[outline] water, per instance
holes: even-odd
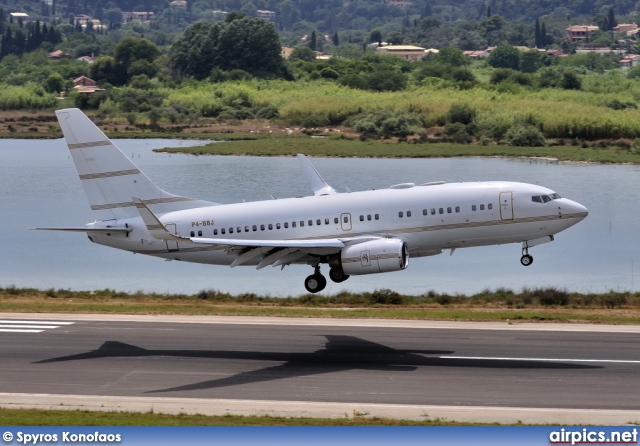
[[[389,288],[402,293],[421,294],[429,291],[470,294],[484,289],[509,288],[514,290],[550,286],[583,292],[624,291],[638,288],[639,259],[640,209],[635,193],[640,167],[489,158],[449,159],[346,159],[316,158],[311,161],[330,184],[339,191],[381,188],[403,182],[499,180],[521,181],[543,185],[588,207],[590,214],[583,222],[556,236],[555,242],[531,248],[535,261],[530,267],[520,266],[520,244],[465,249],[428,258],[412,259],[407,271],[354,277],[340,284],[329,282],[323,294],[342,291],[371,291],[377,288]],[[91,244],[84,234],[26,230],[38,226],[82,226],[93,219],[74,166],[63,140],[0,140],[0,243],[0,286],[8,286],[81,290],[110,288],[129,292],[196,293],[203,289],[215,289],[236,294],[248,292],[276,296],[304,294],[303,279],[313,271],[310,267],[296,265],[283,269],[215,266],[166,261]],[[295,158],[232,157],[156,154],[154,148],[202,143],[164,140],[118,140],[117,144],[156,184],[173,193],[224,203],[309,195],[311,191]]]

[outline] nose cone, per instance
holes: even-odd
[[[564,217],[571,218],[575,218],[579,220],[586,218],[589,212],[587,208],[581,204],[577,202],[567,199],[563,199],[563,202],[561,206],[562,213]]]

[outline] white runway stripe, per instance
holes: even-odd
[[[0,332],[22,333],[39,333],[45,330],[20,329],[0,329]]]
[[[15,324],[36,324],[57,325],[70,325],[75,323],[73,322],[52,321],[32,320],[0,320],[0,324],[6,324],[4,323]]]
[[[73,324],[74,322],[51,321],[29,320],[9,320],[5,319],[0,321],[0,332],[11,333],[39,333],[44,331],[58,328],[62,326],[67,326]]]
[[[622,360],[600,359],[573,359],[551,358],[518,358],[496,357],[479,357],[445,356],[439,356],[440,359],[456,359],[479,360],[511,361],[527,361],[550,362],[576,362],[599,363],[617,363],[640,364],[640,360]]]

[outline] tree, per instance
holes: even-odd
[[[380,46],[382,42],[382,31],[379,29],[374,29],[370,32],[369,37],[369,42],[373,43],[377,42]]]
[[[463,66],[469,65],[471,63],[471,59],[465,55],[462,51],[456,48],[448,47],[443,47],[435,57],[435,61],[446,64],[458,67]]]
[[[576,73],[572,71],[565,71],[562,75],[561,86],[563,89],[570,90],[581,90],[582,86],[582,82]]]
[[[306,46],[296,46],[289,57],[289,61],[300,60],[310,62],[316,59],[317,55],[312,49]]]
[[[53,93],[61,93],[64,89],[64,85],[65,81],[59,73],[53,73],[47,77],[44,83],[44,88],[46,92]]]
[[[507,68],[515,70],[519,70],[520,66],[520,54],[519,50],[509,45],[498,45],[490,54],[488,60],[489,65],[495,68]]]
[[[316,30],[312,31],[309,41],[309,47],[312,51],[316,51],[317,49],[317,43]]]
[[[397,31],[393,31],[387,35],[387,42],[392,45],[400,45],[403,43],[404,39],[403,35],[399,32]]]
[[[612,30],[618,25],[613,8],[614,7],[610,7],[608,13],[608,30]]]
[[[188,27],[183,34],[173,45],[169,53],[169,64],[176,74],[201,79],[207,78],[215,67],[225,71],[240,69],[258,77],[287,77],[281,53],[281,43],[273,24],[264,20],[240,15],[229,21],[230,13],[224,22],[199,22]]]
[[[123,85],[127,83],[131,76],[139,74],[150,74],[149,69],[142,68],[141,64],[135,64],[142,61],[148,63],[143,65],[149,65],[159,56],[159,50],[155,44],[144,38],[125,37],[116,45],[114,58],[115,64],[113,75],[110,82],[115,85]],[[132,66],[136,67],[130,72]]]

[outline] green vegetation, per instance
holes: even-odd
[[[460,157],[476,156],[491,157],[522,157],[555,160],[601,163],[640,163],[640,148],[632,145],[625,147],[595,144],[591,145],[540,147],[525,147],[444,143],[419,144],[373,140],[364,141],[344,138],[329,135],[323,138],[312,138],[300,135],[285,136],[286,133],[277,135],[252,136],[252,139],[240,139],[230,142],[209,144],[205,146],[187,148],[181,147],[161,149],[156,151],[172,153],[184,153],[196,155],[240,155],[263,156],[292,156],[300,152],[310,156],[349,157],[387,157],[391,158]],[[233,135],[219,134],[215,138],[228,139]]]
[[[244,416],[232,415],[214,416],[181,414],[176,415],[153,413],[73,411],[66,410],[0,409],[0,418],[5,426],[433,426],[470,425],[470,423],[459,423],[425,417],[424,420],[416,421],[371,417],[364,414],[352,413],[345,413],[343,418],[294,418],[263,416]]]
[[[550,322],[570,322],[628,324],[640,324],[640,293],[611,292],[602,294],[580,294],[552,288],[536,289],[525,289],[518,293],[508,289],[488,290],[471,296],[443,294],[430,291],[418,296],[409,296],[385,289],[361,293],[342,292],[327,296],[308,294],[297,297],[268,297],[249,293],[236,296],[214,290],[205,290],[195,295],[167,295],[136,293],[131,294],[109,290],[96,291],[40,290],[9,287],[0,289],[0,312],[68,312],[91,313],[159,314],[225,315],[404,319],[427,320]]]
[[[0,110],[51,113],[53,109],[74,106],[87,110],[111,135],[149,136],[206,133],[193,130],[212,125],[224,126],[237,137],[245,123],[279,130],[296,127],[313,136],[341,135],[343,139],[411,143],[422,148],[372,144],[381,152],[362,156],[397,156],[516,155],[522,151],[535,155],[587,161],[636,162],[640,140],[640,77],[638,69],[619,70],[620,54],[574,53],[575,45],[563,39],[569,13],[600,26],[588,43],[617,49],[623,37],[625,50],[640,48],[640,40],[621,32],[614,36],[613,23],[633,22],[635,5],[625,1],[599,6],[575,2],[562,6],[528,2],[526,11],[511,0],[464,7],[464,1],[452,6],[444,1],[412,2],[403,9],[364,2],[353,10],[326,0],[299,3],[267,1],[259,7],[276,11],[276,23],[258,18],[255,4],[241,1],[233,8],[228,4],[205,5],[201,2],[188,2],[184,10],[151,0],[142,5],[154,18],[139,22],[135,13],[123,24],[128,3],[119,1],[89,6],[73,0],[61,0],[38,11],[26,2],[13,2],[30,13],[29,21],[15,20],[0,6]],[[370,43],[388,40],[398,44],[419,44],[440,49],[415,62],[378,54]],[[56,126],[22,125],[13,118],[0,116],[0,135],[6,137],[59,136]],[[81,76],[90,76],[102,88],[79,92],[73,81]],[[472,60],[461,51],[495,45],[488,58]],[[105,25],[81,23],[73,17],[81,10],[102,20]],[[537,44],[568,53],[568,57],[554,57],[553,53],[523,48]],[[281,58],[282,44],[295,47],[288,61]],[[90,65],[73,58],[95,54],[95,62]],[[314,50],[332,55],[330,59],[316,59]],[[287,150],[270,148],[260,153],[281,153]],[[248,140],[233,150],[249,150]],[[362,28],[378,20],[382,24],[372,29]],[[56,59],[47,56],[52,49],[59,49]],[[360,155],[342,152],[336,156]]]

